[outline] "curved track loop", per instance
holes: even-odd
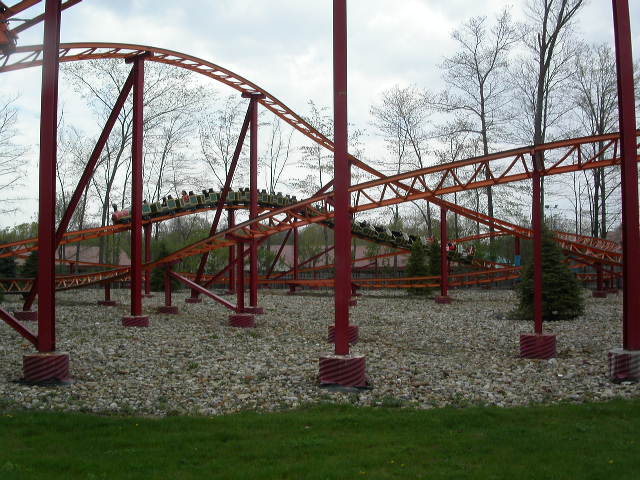
[[[60,45],[59,62],[66,62],[101,59],[123,59],[149,52],[153,54],[145,60],[162,63],[186,69],[208,77],[224,84],[242,93],[261,93],[266,96],[258,102],[283,120],[305,135],[329,150],[333,150],[333,143],[277,98],[255,84],[230,70],[202,59],[175,51],[148,46],[131,44],[91,42],[65,43]],[[42,45],[19,46],[11,56],[0,56],[0,72],[13,71],[42,65]]]

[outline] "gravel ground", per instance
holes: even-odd
[[[358,305],[352,309],[352,322],[360,326],[360,341],[351,352],[365,355],[372,388],[355,393],[333,392],[317,386],[318,356],[331,352],[331,345],[325,343],[327,327],[333,320],[333,298],[325,293],[287,296],[278,292],[261,293],[261,304],[267,313],[257,317],[257,329],[237,329],[227,326],[229,311],[207,299],[201,304],[184,304],[186,293],[174,295],[174,304],[180,307],[181,315],[153,314],[162,301],[161,293],[143,301],[152,321],[149,328],[122,328],[120,318],[128,313],[128,291],[112,291],[112,297],[125,305],[116,307],[97,307],[102,291],[85,289],[58,294],[58,350],[69,352],[74,383],[60,387],[27,386],[18,382],[22,369],[22,355],[35,352],[32,346],[6,325],[0,326],[0,400],[5,406],[148,415],[186,414],[215,415],[250,409],[269,411],[320,402],[352,403],[358,405],[404,405],[425,408],[476,405],[516,406],[537,403],[600,401],[618,397],[640,397],[640,384],[614,384],[607,379],[606,351],[621,345],[621,296],[613,295],[606,299],[587,299],[587,314],[576,321],[545,323],[545,331],[557,334],[558,357],[548,361],[518,359],[518,334],[532,332],[532,323],[505,319],[515,302],[513,292],[500,290],[452,290],[453,304],[437,306],[432,299],[413,299],[400,292],[369,292],[358,299]],[[19,304],[4,304],[11,311]]]

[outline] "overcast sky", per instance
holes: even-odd
[[[307,99],[328,107],[332,103],[331,64],[331,0],[184,0],[179,2],[163,0],[85,0],[63,14],[61,40],[65,42],[92,41],[135,43],[167,48],[200,57],[230,69],[270,92],[298,113],[305,114]],[[483,15],[492,16],[509,5],[515,20],[523,20],[524,0],[349,0],[349,119],[360,127],[367,127],[370,105],[379,99],[380,92],[397,84],[403,85],[414,84],[436,90],[442,87],[438,65],[444,55],[451,55],[456,47],[449,34],[471,16]],[[1,74],[2,93],[18,93],[24,141],[36,148],[38,120],[40,70],[29,70]],[[578,28],[587,41],[613,43],[611,0],[590,0],[580,16]],[[635,52],[640,48],[640,0],[630,0]],[[21,45],[41,43],[42,29],[34,28],[23,34],[19,41]],[[38,14],[40,5],[20,15],[25,18]],[[16,223],[11,219],[1,219],[0,226]],[[63,93],[64,102],[74,103]]]

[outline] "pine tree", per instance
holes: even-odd
[[[25,263],[21,266],[20,271],[20,276],[24,278],[33,278],[37,277],[38,269],[38,250],[32,251],[25,261]]]
[[[425,248],[420,241],[414,241],[412,247],[409,259],[407,265],[407,277],[427,276],[429,275],[426,252]],[[425,287],[419,288],[408,288],[407,290],[410,295],[423,295],[428,294],[429,288]]]
[[[152,291],[164,291],[164,276],[165,268],[161,267],[157,267],[151,271],[151,287]],[[166,245],[165,241],[160,241],[157,247],[153,250],[155,254],[155,260],[166,257],[171,253]],[[171,282],[172,290],[177,289],[180,285],[179,281],[172,277]]]
[[[544,228],[542,243],[543,299],[542,297],[543,321],[573,319],[584,313],[584,301],[578,279],[565,262],[565,258],[560,247],[554,240],[552,234]],[[534,266],[532,262],[525,266],[522,276],[522,280],[517,289],[519,300],[519,305],[514,315],[520,318],[533,319],[534,313]]]
[[[0,259],[0,278],[16,278],[16,265],[14,257],[4,257]]]

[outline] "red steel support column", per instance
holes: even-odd
[[[603,270],[603,264],[599,262],[595,265],[596,271],[596,289],[592,292],[592,296],[596,298],[606,298],[607,294],[604,283]]]
[[[249,219],[255,219],[258,215],[258,100],[265,96],[262,94],[243,94],[242,96],[246,98],[250,98],[251,118],[250,131],[250,194]],[[244,310],[249,313],[259,314],[263,313],[263,309],[258,306],[258,242],[257,238],[252,238],[249,244],[250,252],[249,261],[250,271],[249,294],[249,307]],[[257,231],[257,224],[250,227],[253,232]]]
[[[440,281],[440,295],[435,298],[436,303],[443,304],[447,304],[451,303],[451,299],[448,295],[448,278],[449,262],[447,254],[448,254],[448,241],[447,210],[445,207],[441,207],[440,230],[440,251],[441,259],[440,266],[441,270]]]
[[[640,380],[640,294],[640,266],[638,262],[640,255],[640,241],[638,207],[638,187],[635,103],[633,60],[628,0],[613,0],[613,5],[619,108],[619,117],[622,161],[621,166],[623,270],[623,349],[615,349],[609,352],[609,374],[612,379],[620,379]]]
[[[349,305],[351,290],[351,203],[348,189],[350,184],[350,161],[348,156],[347,61],[347,0],[333,0],[333,70],[334,92],[334,199],[335,223],[334,231],[335,259],[335,355],[321,357],[319,361],[320,384],[337,384],[345,386],[366,386],[365,367],[365,357],[360,355],[349,355]]]
[[[231,267],[229,270],[229,293],[233,294],[236,288],[235,283],[235,268]],[[236,257],[236,246],[233,245],[229,247],[228,253],[229,261],[229,265],[233,265],[235,261]],[[235,226],[235,214],[234,210],[230,209],[228,211],[228,224],[229,228]]]
[[[143,187],[142,175],[143,149],[143,141],[144,69],[144,57],[139,56],[130,60],[133,64],[135,74],[133,90],[133,120],[132,143],[132,177],[131,248],[131,268],[130,273],[131,295],[131,315],[123,317],[122,322],[124,326],[145,327],[149,325],[148,316],[142,316],[142,209]]]
[[[60,0],[46,0],[44,22],[43,56],[41,98],[40,141],[38,243],[39,258],[38,305],[38,321],[37,354],[23,356],[23,374],[26,382],[39,382],[57,380],[66,381],[69,376],[69,356],[65,353],[56,353],[55,308],[55,218],[56,192],[57,116],[59,62],[58,57],[60,33],[60,20],[61,4]]]
[[[143,228],[144,232],[145,250],[145,263],[151,263],[151,247],[152,225],[151,223],[146,223]],[[152,297],[151,292],[151,271],[147,268],[144,273],[145,281],[145,297]]]
[[[60,0],[47,0],[45,14],[41,104],[40,141],[38,246],[38,352],[51,352],[56,349],[55,326],[55,229],[56,182],[58,80],[59,65],[58,56],[60,29]]]
[[[104,306],[114,306],[118,304],[115,301],[111,299],[111,282],[106,282],[104,285],[104,300],[100,301],[98,301],[98,304]]]
[[[543,292],[542,263],[542,228],[541,189],[540,172],[543,168],[542,158],[538,158],[532,153],[533,168],[532,177],[532,217],[533,239],[534,285],[534,320],[535,330],[534,334],[524,334],[520,336],[520,356],[525,358],[548,359],[554,357],[556,353],[556,340],[555,335],[543,335],[543,329],[542,322],[543,318],[542,301]]]
[[[245,312],[245,303],[244,292],[245,288],[244,271],[245,267],[244,242],[237,242],[237,250],[238,258],[236,264],[237,268],[236,279],[236,293],[237,297],[236,310],[237,313],[230,316],[229,319],[229,324],[234,327],[247,328],[255,327],[254,315]]]
[[[298,266],[299,260],[299,235],[298,228],[294,228],[293,231],[294,236],[293,239],[293,279],[297,281],[299,278],[299,270]],[[290,287],[289,294],[295,294],[297,286],[297,284],[291,284]]]
[[[172,305],[172,280],[170,274],[171,267],[169,264],[164,271],[164,289],[165,305],[158,308],[158,313],[171,314],[178,314],[179,312],[178,307]]]
[[[514,266],[521,266],[521,245],[520,238],[518,237],[514,237]]]

